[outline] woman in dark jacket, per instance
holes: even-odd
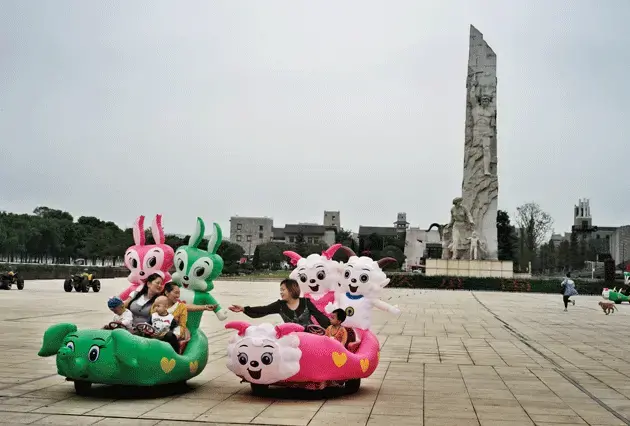
[[[279,314],[285,323],[295,323],[306,327],[313,324],[311,317],[315,318],[321,327],[326,328],[331,324],[327,316],[319,311],[308,298],[300,297],[300,289],[297,281],[290,279],[285,279],[280,284],[280,291],[281,299],[265,306],[247,306],[233,305],[228,308],[233,312],[242,312],[251,318],[260,318],[272,314]]]

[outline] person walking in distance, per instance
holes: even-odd
[[[561,284],[563,292],[564,311],[567,312],[568,310],[568,303],[570,302],[575,306],[575,300],[570,300],[571,296],[579,295],[575,287],[574,281],[570,277],[570,272],[568,272],[565,277]]]

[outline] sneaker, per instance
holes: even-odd
[[[564,312],[567,312],[569,310],[566,308],[565,307]]]
[[[575,301],[574,300],[570,301],[572,302],[573,306],[575,306]]]

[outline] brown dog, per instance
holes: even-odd
[[[616,310],[618,310],[613,302],[608,302],[600,301],[599,304],[603,311],[608,315]]]

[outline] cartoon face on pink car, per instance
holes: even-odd
[[[228,345],[228,357],[227,366],[233,373],[251,383],[262,384],[270,384],[285,380],[296,374],[300,369],[300,360],[302,353],[299,347],[300,342],[298,336],[294,334],[287,334],[296,331],[303,331],[303,327],[292,324],[285,324],[275,327],[270,324],[264,324],[252,326],[244,322],[227,323],[226,328],[233,328],[239,330],[239,333],[231,338]]]
[[[128,278],[130,282],[135,283],[142,282],[153,273],[160,271],[166,274],[173,264],[174,252],[172,248],[164,243],[165,237],[161,222],[161,215],[156,215],[151,228],[152,234],[156,244],[145,245],[144,220],[144,216],[140,216],[135,222],[133,227],[134,245],[128,248],[124,256],[124,264],[130,271]]]

